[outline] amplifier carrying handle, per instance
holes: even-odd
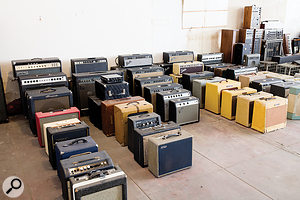
[[[181,136],[182,135],[181,132],[177,132],[179,133],[166,135],[162,137],[163,140],[168,139],[174,137]]]
[[[94,57],[89,57],[91,58],[86,58],[90,60],[93,59],[97,59]]]
[[[56,91],[56,89],[52,88],[47,88],[45,89],[40,91],[40,93],[51,93]]]
[[[139,101],[134,101],[136,102],[131,102],[127,103],[127,105],[134,104],[139,104]]]
[[[82,138],[78,139],[77,139],[67,144],[63,145],[63,147],[66,147],[71,146],[75,144],[79,144],[79,142],[83,143],[87,143],[88,141],[86,139]]]
[[[100,157],[94,157],[94,158],[83,160],[78,161],[76,162],[71,163],[75,165],[77,164],[82,163],[89,161],[100,159]]]

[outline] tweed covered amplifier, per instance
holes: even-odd
[[[193,61],[195,62],[174,63],[173,66],[173,74],[179,75],[184,73],[188,73],[201,72],[204,70],[204,65],[203,63],[198,61]]]
[[[187,62],[192,62],[194,59],[194,55],[193,51],[173,51],[169,52],[163,52],[163,59],[164,63],[170,63]]]

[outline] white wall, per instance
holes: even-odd
[[[205,29],[181,30],[181,0],[111,0],[107,1],[91,0],[15,0],[0,0],[0,7],[0,63],[5,84],[8,102],[18,96],[17,83],[11,80],[12,75],[10,61],[16,59],[57,56],[63,61],[63,71],[69,75],[70,71],[69,58],[103,56],[109,58],[109,66],[114,66],[114,59],[118,54],[133,53],[153,53],[155,62],[162,61],[162,51],[188,49],[193,50],[197,53],[219,51],[220,41],[220,29],[213,28]],[[245,5],[257,4],[263,7],[262,19],[279,19],[284,22],[288,19],[287,29],[295,36],[300,32],[299,13],[286,12],[287,8],[296,10],[299,5],[299,0],[229,0],[228,28],[240,28],[242,23],[243,9]],[[296,24],[290,22],[290,20],[298,20]]]

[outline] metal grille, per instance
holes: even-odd
[[[260,61],[260,65],[258,67],[258,71],[265,71],[276,72],[276,68],[278,64],[277,62],[267,61]]]
[[[294,76],[295,74],[300,72],[300,66],[298,65],[296,65],[288,63],[283,63],[285,64],[279,64],[276,69],[276,72],[282,74],[291,75],[289,76]]]

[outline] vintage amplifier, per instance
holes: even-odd
[[[193,80],[198,79],[205,79],[212,78],[214,75],[214,73],[209,71],[202,71],[204,72],[188,73],[184,73],[182,78],[182,82],[183,88],[187,89],[188,90],[192,91],[193,85]]]
[[[153,112],[153,106],[152,104],[145,101],[136,101],[138,102],[134,102],[119,104],[114,106],[114,111],[115,131],[115,136],[117,141],[123,146],[127,146],[128,144],[128,116],[131,115],[138,113],[143,113],[147,112],[149,113]]]
[[[202,62],[196,61],[192,62],[178,63],[174,63],[173,66],[173,74],[177,74],[177,75],[185,73],[187,73],[202,72],[204,70],[204,66]]]
[[[278,64],[277,62],[267,61],[260,61],[260,65],[258,67],[258,71],[263,71],[276,72],[276,68]]]
[[[283,35],[283,50],[285,55],[291,55],[292,53],[292,46],[291,35],[286,33]]]
[[[244,55],[251,54],[252,50],[250,45],[246,43],[237,43],[234,45],[233,54],[233,59],[232,63],[234,64],[241,65],[244,63]]]
[[[276,70],[277,73],[293,76],[297,73],[300,73],[300,65],[296,64],[288,63],[284,63],[282,64],[278,64]]]
[[[251,49],[251,53],[252,52],[252,48],[254,36],[254,29],[239,29],[239,42],[242,43],[249,44]]]
[[[300,54],[295,54],[297,55],[280,56],[274,56],[272,57],[272,61],[276,62],[280,64],[284,63],[293,62],[299,60],[300,60]]]
[[[237,100],[238,95],[247,94],[257,93],[257,90],[252,88],[246,87],[245,87],[241,89],[230,90],[226,90],[222,91],[221,108],[221,116],[222,116],[230,120],[236,119],[235,118],[236,114],[236,110]]]
[[[193,142],[193,136],[189,133],[183,130],[182,130],[175,133],[161,136],[157,136],[149,138],[147,147],[148,155],[148,169],[152,172],[155,177],[159,177],[173,173],[182,170],[192,167]]]
[[[252,81],[249,85],[251,88],[257,89],[255,90],[259,91],[270,92],[271,84],[282,83],[283,81],[283,80],[276,78],[267,78],[265,79],[261,79]]]
[[[283,28],[283,24],[278,20],[265,20],[261,22],[261,28],[264,29],[278,29],[276,28],[280,29]]]
[[[300,86],[298,85],[296,86],[292,86],[290,89],[288,99],[288,103],[287,118],[290,119],[295,120],[299,120],[300,118]]]
[[[0,69],[0,123],[7,122],[8,122],[8,115],[6,101],[4,90],[2,77],[1,72],[1,67]]]
[[[89,96],[88,99],[89,117],[90,122],[93,123],[94,126],[101,130],[102,130],[102,121],[101,108],[101,104],[102,100],[95,96]]]
[[[73,106],[73,99],[72,92],[66,87],[54,87],[52,88],[46,88],[30,90],[27,90],[25,94],[27,99],[28,107],[28,116],[31,130],[34,135],[37,135],[36,123],[35,114],[37,112],[49,112],[58,110],[67,109]]]
[[[93,200],[91,199],[98,200],[114,200],[118,199],[123,200],[127,200],[127,177],[125,173],[117,165],[115,168],[104,170],[94,171],[88,174],[76,177],[70,177],[70,192],[72,196],[72,199],[88,199]]]
[[[259,99],[262,98],[269,98],[273,96],[272,94],[264,92],[260,92],[248,94],[244,94],[237,96],[236,113],[235,121],[238,123],[243,125],[249,128],[252,122],[253,110],[254,101]]]
[[[99,151],[101,152],[97,152],[85,155],[74,157],[67,159],[65,159],[60,161],[61,167],[62,168],[58,171],[62,186],[62,190],[63,198],[66,200],[71,199],[72,195],[71,190],[70,192],[71,185],[70,178],[74,177],[74,178],[93,173],[95,172],[114,168],[114,164],[112,160],[108,154],[104,151]]]
[[[216,68],[221,68],[233,66],[235,64],[227,63],[217,63],[219,64],[215,64],[205,65],[205,70],[207,71],[214,72]]]
[[[199,99],[196,97],[191,96],[189,97],[184,97],[170,100],[169,105],[169,120],[179,124],[179,125],[183,125],[191,123],[199,122],[200,120],[200,114]]]
[[[150,77],[136,78],[135,81],[135,94],[139,96],[144,96],[144,87],[154,85],[166,84],[173,83],[173,78],[167,75],[163,75],[163,76]]]
[[[254,29],[254,35],[252,49],[252,53],[255,54],[260,54],[262,41],[263,37],[264,30],[262,29]]]
[[[149,66],[153,64],[153,59],[151,54],[128,54],[126,55],[119,55],[118,58],[118,65],[125,68],[130,67],[147,66]]]
[[[101,76],[101,81],[106,84],[119,83],[123,82],[124,80],[123,81],[123,76],[122,76],[118,74],[107,74],[109,75],[105,75]]]
[[[168,52],[163,52],[163,59],[164,63],[171,63],[186,62],[190,62],[194,61],[194,55],[193,51],[172,51]]]
[[[144,113],[131,116],[128,117],[128,149],[132,152],[134,152],[135,147],[134,146],[134,129],[142,129],[157,126],[161,125],[161,118],[159,114],[152,112],[154,113]]]
[[[169,75],[173,73],[173,63],[154,63],[160,67],[162,67],[164,69],[164,73],[165,75]]]
[[[182,74],[178,75],[174,74],[171,74],[168,76],[172,77],[174,83],[177,83],[182,84]]]
[[[274,29],[266,29],[264,30],[264,34],[263,39],[266,40],[274,40],[281,39],[279,40],[283,39],[283,28],[276,28]]]
[[[292,41],[292,46],[293,54],[296,54],[300,52],[300,38],[294,38]]]
[[[13,70],[13,74],[15,78],[26,75],[33,75],[48,74],[52,74],[62,72],[62,66],[61,62],[59,58],[54,57],[52,58],[38,58],[19,60],[13,60],[11,61]]]
[[[221,109],[221,95],[223,90],[227,90],[240,89],[241,87],[241,83],[237,81],[231,80],[225,80],[227,81],[223,81],[211,83],[207,82],[206,86],[205,99],[205,109],[215,113],[216,114],[220,114]]]
[[[269,78],[277,78],[287,82],[295,81],[295,80],[294,76],[282,74],[277,73],[273,72],[265,72],[265,73],[268,79]]]
[[[223,59],[223,53],[207,53],[205,54],[198,54],[197,56],[197,60],[201,62],[205,65],[211,64],[215,64],[222,63]]]
[[[233,80],[239,80],[239,76],[241,75],[254,74],[258,72],[257,67],[240,66],[235,66],[237,67],[232,67],[227,69],[226,71],[225,78]],[[224,78],[224,75],[223,76]]]
[[[261,7],[255,6],[257,5],[254,5],[250,6],[245,6],[244,9],[244,13],[243,28],[246,29],[256,29],[260,28],[261,16]]]
[[[244,61],[243,65],[245,65],[251,67],[256,67],[260,65],[260,54],[246,54],[248,55],[244,55]]]
[[[177,89],[181,89],[183,88],[181,84],[175,83],[171,83],[173,84],[156,85],[152,86],[148,86],[144,88],[144,94],[145,100],[151,103],[152,103],[154,111],[155,113],[156,109],[156,93],[164,91],[174,90]]]
[[[70,60],[71,64],[71,72],[74,73],[81,73],[90,72],[103,71],[107,71],[108,69],[108,63],[107,58],[101,57],[93,57],[91,58],[80,58],[72,59]]]
[[[96,96],[102,100],[109,100],[123,98],[129,97],[129,83],[124,81],[121,83],[106,84],[100,81],[101,80],[96,80],[95,83]]]
[[[267,77],[267,72],[259,72],[252,74],[240,75],[239,78],[239,82],[241,82],[241,86],[242,88],[245,87],[249,87],[249,85],[252,81],[262,79],[266,79]]]
[[[56,87],[63,86],[68,87],[68,82],[66,74],[59,72],[60,73],[41,75],[30,75],[22,76],[18,78],[19,86],[21,100],[22,102],[23,112],[27,117],[28,113],[28,108],[26,99],[25,94],[26,90],[32,89],[36,89],[50,87]]]
[[[52,166],[53,169],[56,169],[57,165],[56,164],[55,143],[68,140],[89,136],[89,127],[85,122],[81,121],[80,123],[68,125],[70,124],[68,124],[58,127],[48,127],[47,130],[47,141],[48,145],[49,161]]]
[[[169,121],[169,101],[173,99],[181,98],[185,97],[189,97],[191,96],[191,92],[185,89],[179,89],[175,90],[172,90],[168,91],[158,92],[156,95],[156,100],[158,107],[157,105],[156,112],[161,116],[161,120],[165,122],[168,121]]]
[[[160,76],[164,75],[164,68],[158,66],[152,65],[154,66],[142,67],[128,68],[127,71],[127,80],[129,84],[130,88],[130,94],[133,95],[135,94],[134,88],[135,84],[134,79],[140,77],[138,78],[147,77]]]
[[[261,56],[261,60],[264,61],[271,61],[273,56],[278,56],[282,55],[283,51],[282,47],[283,40],[281,39],[277,40],[264,40],[262,41]]]
[[[215,68],[214,71],[214,75],[220,77],[224,77],[225,79],[226,75],[227,69],[237,66],[235,65],[232,66],[231,64],[231,66],[219,68]]]
[[[296,82],[281,82],[283,83],[279,83],[271,84],[270,94],[271,93],[275,96],[279,96],[285,98],[286,98],[290,95],[289,94],[290,87],[299,86],[300,86],[300,84]]]
[[[277,130],[286,126],[287,116],[286,118],[287,112],[287,106],[288,100],[285,98],[274,96],[273,97],[256,100],[254,102],[253,115],[251,128],[263,133],[267,133],[268,132]]]
[[[197,79],[193,80],[192,95],[198,98],[199,98],[199,104],[200,108],[204,108],[205,103],[205,99],[206,83],[211,82],[211,83],[216,82],[224,81],[227,79],[220,77],[212,77],[214,78],[204,79]]]
[[[80,112],[76,107],[72,107],[69,109],[61,110],[57,111],[45,112],[37,112],[35,113],[36,123],[37,134],[39,143],[41,147],[45,146],[45,142],[43,126],[44,124],[63,120],[76,118],[80,119]]]
[[[123,76],[124,76],[123,72],[118,70],[109,70],[111,71],[101,72],[94,72],[80,73],[76,73],[72,74],[73,83],[74,87],[73,89],[74,99],[74,103],[80,110],[83,116],[88,114],[88,96],[94,96],[96,95],[95,88],[95,80],[100,80],[102,76],[102,75],[113,74],[117,74]]]
[[[158,126],[146,128],[144,129],[134,129],[134,152],[133,150],[135,160],[140,166],[145,167],[148,165],[147,146],[149,138],[156,136],[160,136],[178,133],[181,129],[179,125],[173,122],[167,122],[169,123],[162,124]]]
[[[223,54],[224,55],[223,60],[223,62],[228,63],[232,63],[233,55],[233,50],[234,44],[238,42],[239,40],[239,34],[237,29],[222,29],[221,38],[221,50],[220,50]]]
[[[121,98],[123,99],[108,100],[102,101],[101,106],[101,116],[106,116],[102,118],[102,129],[103,133],[107,136],[111,136],[114,135],[115,131],[114,114],[114,106],[120,104],[135,102],[144,100],[145,99],[139,96],[132,96],[134,97]]]

